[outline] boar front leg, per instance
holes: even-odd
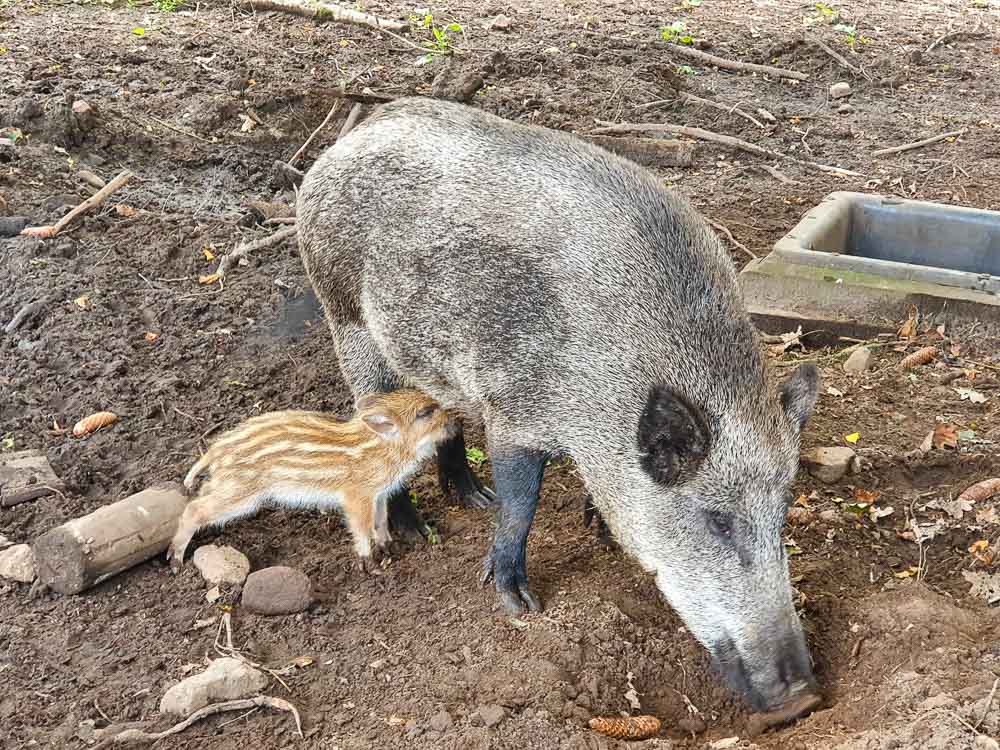
[[[538,598],[529,588],[526,570],[526,543],[537,505],[547,454],[540,451],[519,448],[493,450],[493,473],[498,501],[497,526],[491,550],[484,560],[481,585],[493,578],[501,602],[509,615],[517,616],[526,610],[541,611],[542,606]]]
[[[464,431],[460,429],[455,436],[440,445],[438,449],[438,473],[439,483],[443,494],[448,495],[450,487],[454,487],[463,504],[473,508],[484,509],[494,504],[496,500],[494,492],[480,483],[468,464]]]

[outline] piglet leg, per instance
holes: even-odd
[[[526,543],[537,505],[547,454],[537,451],[519,448],[494,451],[493,471],[498,497],[497,527],[491,550],[484,560],[481,585],[492,579],[505,610],[513,617],[526,611],[541,611],[543,605],[529,587],[526,570]]]

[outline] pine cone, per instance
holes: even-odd
[[[637,740],[646,739],[654,736],[658,733],[661,726],[660,720],[654,716],[643,715],[627,717],[595,717],[590,719],[589,723],[590,729],[613,738],[627,740]]]

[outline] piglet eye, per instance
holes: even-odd
[[[718,511],[711,511],[706,514],[706,522],[711,533],[716,536],[725,539],[729,539],[732,534],[733,520],[731,515]]]
[[[418,419],[425,419],[429,417],[439,408],[435,405],[428,405],[419,410],[416,415]]]

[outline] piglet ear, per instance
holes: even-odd
[[[782,385],[780,393],[780,402],[785,412],[799,430],[803,429],[811,416],[818,396],[819,380],[819,372],[815,365],[807,363],[799,366],[795,372]]]
[[[400,434],[399,427],[394,417],[387,413],[379,411],[374,411],[362,415],[362,419],[366,426],[376,434],[380,438],[386,440],[395,440],[399,438]]]
[[[658,384],[650,389],[645,407],[640,419],[637,440],[641,465],[654,481],[661,484],[671,484],[696,467],[707,456],[711,442],[710,430],[702,412],[676,391],[666,385]]]

